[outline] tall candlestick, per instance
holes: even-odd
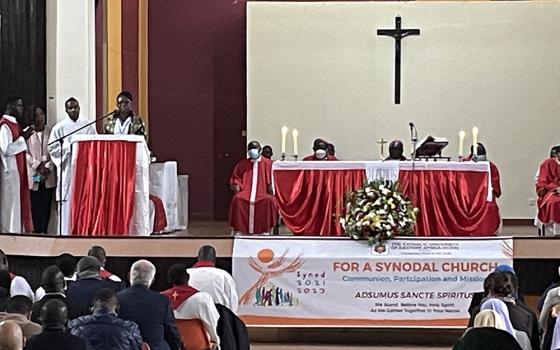
[[[294,152],[294,156],[297,156],[298,154],[298,137],[299,133],[297,129],[293,129],[292,133],[293,141]]]
[[[476,126],[472,128],[473,140],[473,156],[476,157],[477,157],[478,145],[478,138],[479,130]]]
[[[461,130],[459,133],[459,157],[463,157],[464,153],[464,141],[466,134],[464,130]]]
[[[285,153],[286,151],[286,147],[287,135],[289,130],[287,126],[283,126],[281,129],[282,136],[281,147],[281,153]]]

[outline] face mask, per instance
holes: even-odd
[[[260,155],[260,153],[258,149],[250,149],[247,154],[250,159],[257,159]]]
[[[477,158],[478,161],[487,161],[487,156],[485,155],[478,155]]]
[[[315,157],[319,159],[321,159],[325,158],[327,154],[326,150],[320,149],[319,149],[315,151]]]

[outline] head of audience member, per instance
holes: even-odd
[[[0,270],[10,271],[9,270],[9,265],[7,256],[0,248]]]
[[[12,321],[2,321],[0,324],[0,349],[5,350],[22,350],[24,345],[24,339],[22,331],[20,327],[16,322]]]
[[[394,160],[399,160],[401,159],[403,155],[404,149],[402,141],[398,140],[394,140],[390,142],[389,147],[389,159]]]
[[[480,309],[481,311],[488,310],[492,310],[498,314],[502,321],[504,326],[504,330],[505,330],[513,336],[516,337],[515,331],[510,319],[508,310],[505,302],[499,299],[495,298],[490,298],[483,302]]]
[[[65,103],[65,110],[69,117],[74,122],[78,120],[80,112],[80,108],[79,103],[74,97],[70,97]]]
[[[17,295],[11,297],[6,307],[6,310],[8,313],[24,315],[28,320],[30,317],[33,305],[32,301],[26,296],[22,295]]]
[[[507,297],[511,297],[513,294],[513,286],[511,281],[505,273],[497,271],[490,274],[486,279],[484,283],[484,287],[487,292],[489,297],[494,297],[498,298]]]
[[[254,160],[258,159],[260,157],[261,153],[261,146],[259,142],[257,141],[252,141],[248,143],[247,150],[247,155],[249,159]]]
[[[68,253],[63,253],[57,257],[55,263],[59,268],[65,277],[69,278],[73,277],[74,274],[76,269],[76,258],[72,255]]]
[[[335,156],[336,151],[335,149],[335,145],[331,143],[328,143],[327,146],[327,154],[331,156]]]
[[[203,246],[199,249],[197,258],[198,262],[208,262],[215,263],[216,261],[216,253],[215,249],[211,246],[210,245],[207,245]]]
[[[98,259],[92,256],[87,256],[82,258],[78,261],[77,268],[77,279],[94,278],[100,278],[100,269],[101,265]]]
[[[496,311],[492,310],[481,310],[476,316],[474,320],[473,326],[476,328],[485,327],[491,327],[503,330],[505,330],[505,326],[504,322],[502,318]]]
[[[271,159],[273,155],[273,151],[271,146],[269,145],[264,145],[266,146],[262,147],[262,156],[268,159]]]
[[[514,270],[511,266],[507,265],[503,264],[505,265],[498,265],[495,270],[495,272],[500,272],[504,273],[506,278],[511,284],[513,288],[513,293],[512,291],[513,296],[517,297],[518,293],[519,285],[519,281]]]
[[[21,96],[13,95],[11,95],[6,98],[5,103],[5,110],[4,114],[9,115],[14,117],[20,122],[24,114],[23,102]]]
[[[93,246],[89,249],[88,254],[88,256],[92,256],[97,258],[99,261],[102,267],[104,267],[106,263],[106,253],[104,248],[100,246]]]
[[[176,263],[169,268],[167,275],[169,284],[173,287],[185,285],[188,285],[189,277],[187,270],[187,265],[180,263]]]
[[[42,274],[41,279],[42,286],[46,293],[64,293],[65,283],[64,276],[62,272],[57,265],[51,265],[44,270]]]
[[[130,273],[130,282],[131,286],[137,286],[135,285],[143,286],[147,288],[151,286],[154,281],[156,272],[156,268],[150,261],[146,260],[138,260],[131,266]]]
[[[117,314],[119,303],[118,299],[113,289],[108,288],[104,288],[97,291],[94,296],[93,303],[93,312],[101,311],[105,311],[112,314]]]
[[[477,145],[477,160],[480,161],[486,161],[487,159],[487,153],[485,147],[482,143],[478,142]],[[471,145],[470,150],[470,157],[473,158],[474,156],[474,150],[473,145]]]
[[[313,144],[313,149],[315,158],[321,160],[326,158],[328,153],[328,143],[325,141],[321,139],[316,139]]]
[[[132,115],[133,101],[133,95],[128,91],[121,91],[117,96],[116,100],[117,108],[119,112],[119,116],[123,118],[127,118],[131,113]]]
[[[48,301],[42,306],[41,311],[41,315],[40,317],[43,330],[63,330],[66,324],[68,317],[68,312],[67,305],[62,301],[57,299],[53,299]]]

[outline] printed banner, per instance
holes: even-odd
[[[482,291],[484,278],[500,264],[513,265],[513,242],[511,238],[476,238],[471,239],[439,238],[399,238],[374,247],[363,241],[353,241],[346,238],[236,237],[234,244],[233,261],[233,275],[236,282],[239,296],[239,306],[238,313],[247,324],[283,326],[416,327],[461,328],[466,326],[469,316],[467,310],[473,293]]]

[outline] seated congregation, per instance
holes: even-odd
[[[453,350],[507,350],[540,350],[553,350],[560,349],[560,322],[557,322],[557,316],[560,309],[560,284],[554,283],[544,292],[538,303],[537,308],[540,313],[539,318],[525,302],[523,296],[519,291],[519,281],[512,267],[505,265],[499,265],[496,270],[488,275],[484,282],[484,292],[474,293],[468,312],[471,316],[467,330],[454,346]]]
[[[87,255],[76,262],[71,254],[63,254],[57,258],[56,263],[44,269],[41,278],[41,285],[35,293],[23,277],[10,272],[7,257],[0,249],[0,349],[28,350],[47,349],[141,350],[210,349],[249,349],[247,329],[242,321],[236,316],[237,296],[233,278],[225,271],[215,267],[216,253],[212,246],[204,246],[200,248],[197,262],[190,269],[186,264],[179,262],[172,265],[167,272],[168,289],[160,292],[150,289],[156,277],[156,267],[152,262],[142,259],[134,262],[130,268],[128,284],[105,269],[106,253],[101,246],[93,246]]]

